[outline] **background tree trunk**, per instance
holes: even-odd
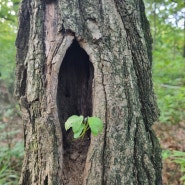
[[[17,50],[17,77],[15,94],[20,102],[24,125],[25,147],[25,153],[20,184],[25,185],[55,185],[59,184],[72,185],[116,185],[136,185],[153,184],[158,185],[162,184],[161,177],[161,160],[159,144],[152,130],[151,126],[158,116],[158,111],[153,91],[151,69],[152,56],[151,51],[151,38],[148,21],[146,20],[143,0],[126,0],[122,1],[100,0],[59,0],[22,0],[19,17],[19,29],[16,42]],[[71,132],[65,132],[63,125],[67,118],[74,114],[87,116],[92,115],[102,118],[104,125],[103,133],[97,137],[87,134],[84,139],[74,140]]]

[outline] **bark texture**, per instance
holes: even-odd
[[[153,90],[151,69],[152,65],[152,41],[149,28],[149,24],[145,16],[143,0],[46,0],[23,0],[20,7],[19,22],[19,29],[16,42],[17,52],[17,76],[15,94],[20,103],[24,125],[25,147],[25,154],[20,181],[21,185],[112,185],[162,185],[161,174],[161,160],[159,144],[151,127],[159,115]],[[104,123],[103,133],[97,137],[92,137],[89,132],[83,140],[73,140],[71,132],[64,132],[64,122],[72,114],[88,116],[93,115],[101,118]]]

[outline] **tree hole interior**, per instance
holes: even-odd
[[[75,39],[68,49],[62,62],[59,73],[58,79],[57,100],[58,114],[63,136],[64,161],[64,169],[65,179],[63,179],[63,184],[73,184],[73,179],[78,179],[81,184],[79,173],[83,174],[84,167],[88,149],[90,142],[90,133],[87,133],[85,137],[81,139],[74,140],[72,131],[70,130],[66,132],[64,126],[65,121],[72,115],[83,115],[84,117],[92,115],[92,83],[94,76],[94,69],[92,64],[89,60],[88,54],[80,46]],[[74,178],[71,175],[74,173]],[[70,169],[72,169],[72,174]],[[75,174],[76,170],[76,176]]]

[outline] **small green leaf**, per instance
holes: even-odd
[[[72,123],[72,129],[74,134],[74,138],[79,138],[82,132],[85,127],[85,125],[83,123],[83,118],[82,120],[80,119],[77,121]]]
[[[74,138],[76,139],[81,137],[81,133],[83,132],[85,126],[86,125],[82,124],[78,127],[78,130],[76,130],[74,131],[73,129],[74,134]],[[77,129],[77,127],[75,128]],[[72,128],[73,128],[73,127],[72,126]]]
[[[72,129],[74,133],[75,133],[82,129],[83,126],[83,129],[85,125],[81,122],[84,120],[81,121],[80,119],[79,121],[73,122],[72,125]]]
[[[101,120],[102,119],[100,119],[96,117],[88,117],[88,120],[89,126],[91,130],[92,134],[96,136],[97,135],[103,130],[103,124]]]
[[[80,125],[83,121],[83,116],[82,116],[73,115],[69,117],[65,123],[65,127],[66,131],[72,127],[73,123],[80,123]]]

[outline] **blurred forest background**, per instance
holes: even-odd
[[[160,141],[163,151],[162,155],[163,159],[163,181],[164,185],[185,185],[185,1],[181,0],[145,0],[146,12],[151,26],[151,30],[153,38],[153,80],[156,93],[161,114],[159,122],[154,125],[154,128]],[[13,96],[15,68],[16,63],[15,42],[17,31],[17,27],[18,23],[17,19],[19,4],[20,0],[0,0],[0,185],[17,185],[19,179],[24,152],[23,145],[23,134],[21,117],[18,104]]]

